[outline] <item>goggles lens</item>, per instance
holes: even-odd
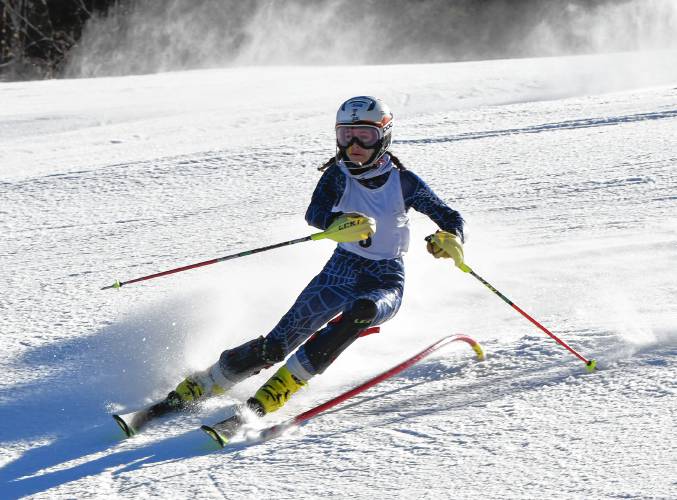
[[[346,147],[353,142],[356,142],[366,148],[371,148],[377,144],[380,138],[379,130],[377,127],[369,126],[338,126],[336,129],[337,142],[342,147]]]

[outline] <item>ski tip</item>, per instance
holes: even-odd
[[[586,364],[586,369],[588,373],[592,373],[596,371],[597,369],[597,361],[593,359],[590,359]]]
[[[126,423],[123,418],[116,414],[111,415],[115,421],[123,432],[125,433],[126,437],[131,437],[135,435],[136,434],[133,428]]]
[[[225,447],[228,442],[228,440],[214,429],[207,425],[202,425],[200,428],[212,439],[222,448]]]
[[[442,340],[454,342],[452,341],[462,341],[470,345],[473,350],[476,354],[478,360],[483,362],[486,358],[485,351],[479,342],[468,336],[460,334],[455,335],[451,335]]]
[[[477,342],[471,345],[472,348],[476,354],[479,361],[484,361],[486,358],[485,352],[481,345]]]

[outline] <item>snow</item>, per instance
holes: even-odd
[[[357,67],[272,67],[219,69],[129,77],[0,84],[0,253],[2,257],[0,312],[3,348],[0,360],[0,472],[3,498],[194,497],[521,498],[676,498],[677,289],[674,266],[677,255],[677,68],[674,51],[468,63]],[[407,257],[407,287],[402,311],[378,333],[359,340],[269,422],[279,422],[336,395],[407,358],[444,335],[461,332],[483,343],[489,359],[477,363],[466,345],[455,345],[362,395],[363,402],[320,417],[267,443],[241,443],[218,452],[196,426],[225,417],[229,398],[211,400],[198,413],[165,419],[133,439],[123,440],[109,413],[140,406],[166,394],[186,373],[213,362],[222,350],[269,331],[333,250],[329,241],[309,242],[115,290],[99,290],[113,282],[310,234],[302,216],[319,174],[314,167],[332,154],[333,113],[341,100],[355,94],[376,94],[389,102],[396,116],[394,152],[468,220],[467,262],[479,274],[586,357],[598,359],[600,370],[595,374],[468,275],[426,256],[423,240],[435,224],[412,212],[412,247]],[[234,398],[247,398],[269,374],[264,373],[234,389]]]

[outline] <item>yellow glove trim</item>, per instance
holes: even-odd
[[[376,230],[376,223],[374,219],[362,214],[353,213],[349,214],[341,214],[325,231],[311,235],[311,239],[316,240],[327,238],[340,243],[355,242],[365,240],[374,234]]]

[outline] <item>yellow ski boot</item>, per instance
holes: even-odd
[[[255,396],[248,401],[248,406],[258,413],[262,415],[278,410],[288,401],[290,397],[302,387],[306,386],[307,382],[301,380],[296,377],[288,370],[286,366],[282,366],[256,393]]]
[[[196,373],[189,376],[180,383],[174,390],[169,393],[167,399],[172,405],[180,407],[186,406],[196,402],[196,401],[204,398],[223,394],[226,390],[216,383],[210,373],[210,369],[205,371]]]

